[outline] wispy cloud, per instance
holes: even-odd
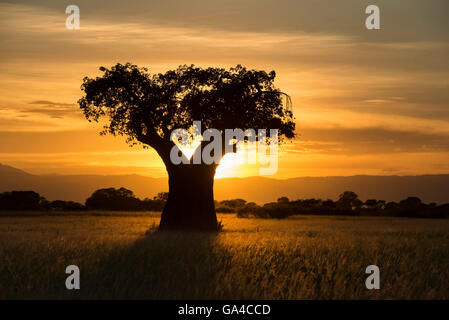
[[[65,107],[69,106],[71,107],[77,104],[69,103],[64,103],[56,102],[45,100],[36,100],[34,101],[29,102],[29,104],[42,105],[52,106],[56,106],[61,107],[61,106]]]
[[[96,18],[83,18],[81,30],[66,30],[65,23],[65,15],[61,12],[57,12],[33,6],[9,4],[0,4],[0,27],[13,33],[28,34],[38,37],[51,37],[50,41],[55,40],[73,44],[79,43],[83,44],[102,45],[110,43],[116,44],[123,42],[151,47],[170,44],[198,44],[202,46],[217,48],[233,48],[240,47],[260,49],[272,48],[288,43],[295,43],[309,50],[318,47],[330,47],[347,43],[352,37],[325,33],[310,35],[306,33],[279,32],[277,33],[234,31],[217,30],[199,26],[185,27],[172,27],[155,23],[150,20],[143,23],[135,23],[113,22],[106,20],[100,20]]]
[[[62,103],[44,100],[37,100],[29,102],[29,104],[34,105],[38,105],[38,108],[26,108],[19,110],[23,113],[27,114],[32,113],[36,113],[46,115],[52,118],[64,118],[65,116],[78,114],[79,111],[75,104],[69,103]]]

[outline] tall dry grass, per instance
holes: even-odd
[[[230,215],[219,215],[226,230],[218,235],[191,233],[152,233],[159,220],[159,213],[98,213],[64,214],[57,216],[14,216],[6,214],[0,217],[0,298],[75,298],[200,299],[449,299],[449,221],[400,218],[325,217],[304,216],[283,220],[240,219]],[[65,287],[65,267],[71,264],[79,265],[81,272],[81,290],[68,291]],[[370,290],[365,289],[365,267],[371,264],[379,265],[381,272],[381,290]]]

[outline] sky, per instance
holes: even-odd
[[[410,175],[449,173],[449,1],[445,0],[303,1],[295,0],[201,1],[197,0],[105,1],[15,1],[0,1],[0,162],[37,174],[141,174],[156,177],[166,176],[162,162],[154,151],[128,147],[123,138],[97,135],[102,125],[87,122],[76,103],[82,94],[80,87],[83,77],[100,75],[99,67],[128,62],[147,67],[151,73],[165,72],[182,64],[194,64],[200,66],[230,67],[241,64],[249,68],[277,71],[276,85],[291,96],[297,125],[297,138],[280,147],[278,172],[272,177],[282,179],[301,176]],[[217,172],[218,177],[258,175],[256,166],[236,165],[228,159]],[[367,30],[365,26],[365,7],[375,3],[380,9],[380,30]],[[80,30],[67,30],[65,7],[75,3],[80,9]]]

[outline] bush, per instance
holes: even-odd
[[[42,210],[45,202],[45,198],[41,197],[37,192],[31,191],[13,191],[9,192],[5,192],[0,195],[0,210]]]
[[[262,207],[265,212],[265,216],[266,214],[269,218],[282,219],[286,218],[294,214],[294,209],[288,203],[284,202],[278,202],[276,203],[270,203],[266,204]]]
[[[241,208],[245,206],[246,202],[246,200],[242,199],[231,199],[231,200],[215,201],[216,212],[219,213],[232,213],[236,212]]]
[[[86,207],[90,209],[107,210],[118,210],[129,211],[140,210],[141,206],[141,201],[135,197],[132,191],[122,187],[123,188],[118,189],[112,188],[100,189],[94,192],[91,197],[86,200]]]
[[[246,218],[252,216],[259,218],[268,218],[283,219],[288,217],[293,214],[293,209],[289,205],[282,203],[270,203],[266,204],[262,207],[254,203],[250,203],[239,209],[236,215],[241,218]]]
[[[139,206],[139,210],[150,211],[162,211],[165,205],[166,201],[161,199],[162,198],[154,197],[153,200],[147,198],[142,201],[141,202]]]
[[[168,192],[161,192],[152,199],[148,198],[141,200],[139,198],[135,197],[132,191],[122,187],[121,189],[109,188],[96,190],[86,201],[86,207],[89,209],[99,210],[134,211],[162,211],[168,198]]]
[[[236,209],[224,206],[220,206],[216,208],[216,212],[219,213],[233,213],[237,210]]]
[[[87,209],[85,206],[79,203],[72,201],[55,200],[47,204],[47,206],[46,206],[48,210],[61,211],[83,211]]]
[[[255,216],[256,215],[256,211],[259,210],[260,206],[253,202],[249,202],[251,203],[248,203],[244,206],[238,209],[237,214],[238,217],[243,218],[247,218],[251,216],[251,215]]]

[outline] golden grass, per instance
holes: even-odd
[[[284,220],[239,219],[232,215],[218,215],[224,225],[225,231],[217,235],[194,233],[164,233],[146,232],[150,227],[153,231],[159,220],[159,213],[104,213],[96,212],[52,216],[0,215],[0,298],[118,298],[179,299],[449,299],[449,220],[364,217],[322,217],[302,216]],[[68,291],[65,287],[65,267],[71,264],[79,265],[81,272],[81,290]],[[379,265],[381,272],[381,290],[366,290],[365,285],[365,267],[371,264]]]

